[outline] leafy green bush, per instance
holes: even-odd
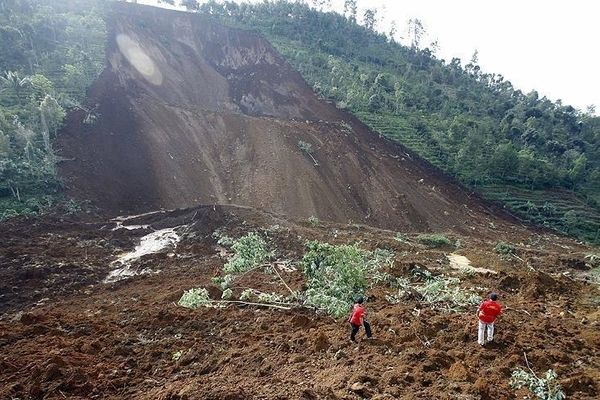
[[[320,220],[316,217],[315,216],[311,216],[308,218],[308,222],[311,226],[316,227],[320,224]]]
[[[539,378],[532,372],[528,372],[520,368],[514,370],[511,376],[510,383],[511,387],[518,389],[526,386],[539,400],[562,400],[567,398],[563,391],[561,386],[558,382],[556,372],[552,370],[548,370],[545,375],[545,378]]]
[[[409,243],[409,238],[407,237],[403,234],[399,232],[397,232],[394,237],[394,241],[395,240],[402,243]]]
[[[313,149],[311,144],[303,141],[299,141],[298,144],[299,149],[303,152],[307,154],[311,154],[313,153]]]
[[[419,242],[429,247],[434,248],[444,247],[449,246],[453,246],[453,242],[444,235],[440,234],[421,234],[416,238]]]
[[[373,252],[366,251],[355,244],[351,245],[333,245],[316,241],[307,242],[307,251],[304,256],[302,262],[308,288],[305,294],[305,304],[312,307],[322,310],[335,317],[341,317],[347,313],[356,295],[364,295],[367,288],[370,275],[374,274],[382,266],[392,262],[393,253],[379,249]]]
[[[187,308],[196,309],[200,307],[208,307],[212,306],[211,300],[207,289],[203,288],[193,288],[184,292],[177,304],[180,306]]]
[[[508,243],[501,241],[499,241],[496,245],[494,249],[495,252],[501,255],[506,256],[512,255],[516,254],[516,250],[515,247]]]
[[[268,251],[267,244],[263,238],[254,232],[250,232],[234,241],[230,248],[234,251],[234,254],[228,262],[224,266],[223,271],[228,274],[233,273],[242,273],[260,265],[268,260],[273,256],[273,252]]]
[[[298,144],[299,149],[305,154],[309,156],[312,160],[315,166],[319,165],[313,155],[313,149],[311,144],[303,141],[299,141]]]
[[[227,300],[231,298],[233,294],[233,292],[231,288],[226,288],[222,293],[221,299]]]
[[[231,284],[235,280],[235,276],[231,274],[225,274],[227,275],[215,277],[212,279],[213,283],[217,284],[221,289],[222,290],[226,290]]]

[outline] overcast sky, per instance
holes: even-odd
[[[600,3],[593,0],[451,0],[358,0],[360,16],[366,8],[378,8],[379,29],[388,32],[391,21],[396,20],[399,36],[405,36],[408,19],[417,18],[421,20],[428,34],[422,43],[426,45],[437,38],[440,47],[438,57],[450,60],[454,57],[460,57],[465,65],[470,59],[474,51],[478,51],[480,66],[484,72],[503,74],[517,88],[525,92],[535,89],[541,95],[582,109],[591,104],[597,105],[596,114],[600,115],[600,54],[598,50],[600,37]],[[345,0],[332,0],[333,7],[341,13]],[[153,2],[153,0],[141,0],[140,2]]]

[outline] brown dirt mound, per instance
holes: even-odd
[[[109,21],[110,35],[107,51],[107,67],[89,93],[88,103],[98,117],[93,125],[85,125],[85,112],[73,112],[59,138],[61,153],[67,160],[60,166],[71,192],[113,212],[137,212],[202,204],[238,204],[302,218],[314,215],[325,220],[363,223],[383,227],[410,230],[472,230],[498,223],[477,198],[469,197],[464,190],[402,147],[380,138],[353,117],[318,99],[302,79],[263,38],[253,33],[219,26],[196,15],[128,4],[118,3]],[[299,149],[298,141],[310,142],[317,165]]]

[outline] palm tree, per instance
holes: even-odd
[[[31,80],[29,76],[21,77],[17,71],[6,71],[4,76],[0,76],[0,85],[2,86],[2,90],[5,90],[9,88],[14,91],[19,101],[21,100],[21,93],[22,89],[31,84]]]

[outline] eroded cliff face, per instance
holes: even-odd
[[[65,159],[61,170],[72,193],[112,212],[146,211],[151,209],[185,207],[200,204],[237,204],[302,218],[313,215],[326,220],[362,223],[383,227],[419,230],[471,228],[478,224],[485,225],[492,219],[478,202],[467,197],[461,188],[398,146],[385,141],[351,116],[318,99],[302,79],[263,38],[254,33],[224,27],[196,15],[128,4],[117,3],[109,22],[111,30],[107,51],[107,67],[89,93],[88,104],[97,116],[94,124],[84,124],[85,112],[71,113],[59,140]],[[312,157],[299,150],[299,141],[312,144]]]

